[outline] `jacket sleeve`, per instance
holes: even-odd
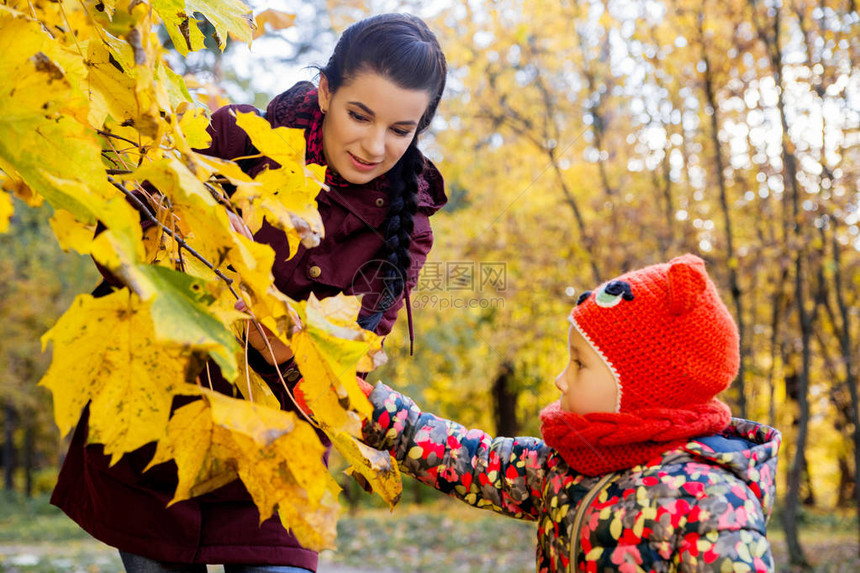
[[[436,489],[476,507],[488,509],[520,519],[535,520],[539,515],[546,460],[550,450],[543,441],[533,437],[495,438],[479,430],[470,430],[459,424],[422,412],[411,399],[379,383],[369,397],[374,407],[373,417],[364,427],[364,439],[372,447],[390,451],[405,473]]]

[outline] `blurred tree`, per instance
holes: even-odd
[[[3,343],[0,347],[0,402],[3,406],[3,460],[6,489],[23,489],[28,496],[32,493],[34,471],[41,468],[55,470],[59,464],[59,457],[65,449],[59,441],[48,390],[36,385],[50,363],[50,355],[41,353],[40,337],[68,307],[75,294],[91,290],[97,283],[98,274],[90,259],[61,251],[50,229],[48,219],[50,215],[46,208],[32,209],[17,199],[9,233],[0,235],[0,272],[5,279],[0,284],[0,322],[3,326]],[[23,481],[17,481],[15,469],[19,467],[23,470]]]
[[[578,3],[542,3],[539,10],[520,0],[460,4],[434,19],[451,67],[449,88],[429,149],[456,193],[458,207],[437,223],[433,258],[441,267],[454,262],[504,262],[508,284],[495,309],[454,308],[449,300],[468,297],[443,286],[434,312],[416,290],[417,357],[412,368],[399,363],[404,336],[391,337],[386,347],[393,360],[381,374],[395,383],[408,380],[445,411],[471,422],[503,427],[500,378],[513,393],[521,432],[535,432],[538,408],[555,395],[549,382],[563,365],[564,317],[576,294],[621,271],[690,251],[705,257],[741,328],[743,368],[735,386],[725,394],[736,414],[776,424],[786,435],[782,457],[790,492],[785,500],[794,563],[805,563],[796,530],[801,502],[837,503],[837,483],[856,482],[860,459],[857,383],[860,246],[858,176],[860,130],[856,54],[860,52],[859,20],[855,6],[843,1],[772,3],[690,1],[648,2],[591,0]],[[447,355],[444,368],[423,353],[442,350]],[[476,409],[475,403],[495,405],[495,413]]]

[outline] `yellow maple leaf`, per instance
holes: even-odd
[[[235,382],[237,390],[248,400],[253,403],[276,409],[280,408],[279,402],[268,385],[253,369],[249,368],[244,360],[239,360],[239,374]]]
[[[215,29],[214,39],[220,50],[225,49],[225,41],[229,34],[243,42],[250,43],[254,26],[250,8],[239,0],[152,0],[152,6],[162,19],[176,49],[184,56],[191,52],[204,49],[204,37],[192,15],[196,12],[202,13]]]
[[[189,13],[200,12],[215,28],[215,40],[221,50],[225,49],[227,36],[231,35],[240,41],[250,45],[255,27],[251,8],[240,0],[187,0],[187,9]]]
[[[253,40],[265,35],[267,26],[271,30],[282,30],[293,26],[296,18],[295,14],[291,14],[273,9],[267,9],[255,16],[256,29],[253,35]]]
[[[380,495],[392,508],[399,502],[402,491],[402,481],[398,465],[387,451],[377,450],[366,445],[350,435],[332,428],[323,427],[335,447],[345,460],[352,464],[350,470],[359,474],[372,486],[374,492]]]
[[[0,62],[0,85],[16,87],[0,91],[0,131],[4,134],[0,141],[0,169],[18,176],[35,191],[47,199],[55,208],[69,210],[80,221],[94,223],[98,216],[98,206],[104,198],[114,195],[115,191],[106,182],[100,157],[101,149],[91,132],[84,127],[88,111],[88,99],[83,86],[85,70],[82,59],[56,43],[36,23],[0,11],[0,49],[4,55]]]
[[[305,142],[303,130],[296,128],[278,127],[273,129],[267,120],[252,112],[238,112],[236,116],[236,124],[246,132],[259,152],[277,163],[282,167],[295,168],[302,168],[305,163]]]
[[[207,148],[211,143],[211,137],[207,131],[209,123],[209,119],[204,108],[200,106],[190,105],[186,101],[177,106],[176,111],[180,118],[178,126],[184,138],[185,142],[192,148]]]
[[[43,348],[52,343],[53,355],[51,365],[39,384],[52,390],[55,419],[62,434],[67,434],[76,423],[84,406],[90,401],[90,442],[105,444],[105,451],[115,463],[123,453],[132,451],[163,436],[167,425],[173,395],[184,382],[187,351],[161,344],[156,338],[149,312],[149,305],[127,290],[122,289],[104,297],[78,296],[68,310],[42,338]]]
[[[50,221],[50,225],[61,247],[67,251],[71,249],[83,254],[88,254],[91,250],[91,245],[93,241],[95,227],[81,223],[75,219],[73,215],[67,211],[63,210],[56,210]]]
[[[168,95],[171,107],[177,108],[183,103],[189,103],[194,101],[188,89],[185,79],[174,71],[168,66],[162,62],[159,62],[157,68],[157,78],[160,84],[165,87]]]
[[[0,194],[0,233],[4,233],[8,231],[10,224],[10,220],[14,212],[14,208],[11,194],[4,192]]]
[[[170,37],[176,50],[183,56],[187,56],[189,52],[194,52],[204,48],[204,36],[197,25],[197,21],[193,16],[193,11],[187,9],[185,0],[152,0],[152,7],[157,12],[164,22],[164,26]]]
[[[259,186],[259,184],[254,182],[235,162],[212,156],[197,153],[189,158],[194,161],[196,165],[195,170],[199,179],[203,181],[207,180],[213,173],[217,173],[223,176],[234,186],[238,186],[247,184],[255,186]]]
[[[312,293],[308,300],[296,303],[295,307],[300,317],[302,326],[290,339],[296,363],[304,378],[302,389],[307,403],[313,411],[316,418],[328,426],[358,436],[360,420],[344,407],[338,405],[339,401],[346,399],[349,408],[366,417],[371,411],[370,404],[354,380],[358,364],[371,348],[378,337],[373,333],[363,329],[355,323],[361,305],[357,298],[342,294],[319,301]]]
[[[303,546],[319,551],[334,548],[334,543],[336,536],[336,525],[341,509],[334,492],[328,491],[313,511],[305,511],[303,502],[303,493],[299,488],[284,488],[278,510],[279,516],[284,527],[292,531]]]
[[[178,471],[178,484],[170,505],[214,490],[238,478],[235,468],[230,466],[223,460],[212,455],[214,430],[209,403],[205,400],[198,400],[178,408],[170,419],[164,438],[159,441],[155,453],[146,470],[154,466],[171,460],[175,461]]]
[[[4,173],[0,170],[0,176],[3,176],[0,180],[0,187],[19,199],[29,206],[36,208],[41,207],[44,202],[44,198],[33,190],[32,188],[17,175],[8,173]]]
[[[222,266],[229,251],[237,247],[238,235],[232,231],[225,208],[218,204],[206,188],[188,168],[176,158],[170,157],[146,163],[133,173],[122,177],[126,180],[145,180],[149,182],[171,201],[177,225],[183,232],[185,240],[204,258],[217,268]]]
[[[255,242],[234,231],[230,224],[225,207],[216,202],[210,193],[188,167],[175,159],[163,159],[146,165],[127,178],[147,179],[171,199],[174,214],[184,232],[184,239],[204,258],[239,285],[240,290],[250,294],[250,305],[259,318],[271,317],[283,324],[292,323],[287,317],[289,300],[273,286],[272,266],[274,262],[274,252],[269,246]]]
[[[159,444],[151,466],[174,458],[178,468],[179,484],[171,504],[210,491],[239,476],[260,511],[261,522],[278,510],[285,526],[292,529],[303,545],[317,549],[330,546],[334,536],[320,535],[319,531],[303,528],[306,523],[322,524],[327,520],[336,521],[337,503],[331,504],[337,486],[323,463],[324,447],[311,426],[299,420],[294,413],[269,408],[201,389],[202,399],[179,408],[171,419],[166,436]]]
[[[290,243],[290,257],[294,256],[300,240],[307,248],[318,245],[324,233],[324,227],[316,206],[316,197],[321,191],[325,168],[317,165],[305,166],[305,143],[303,130],[282,127],[272,128],[268,121],[253,113],[237,113],[237,125],[247,132],[255,146],[260,152],[280,165],[278,169],[265,169],[253,179],[259,186],[239,186],[231,199],[242,211],[246,222],[254,233],[260,228],[264,217],[270,224],[287,232]]]
[[[111,36],[106,36],[114,44],[110,44],[106,41],[91,41],[88,46],[87,61],[89,72],[87,78],[89,85],[91,104],[89,119],[89,124],[100,129],[109,115],[118,123],[133,122],[141,113],[135,94],[135,79],[129,72],[134,70],[132,50],[128,44]],[[127,59],[130,54],[131,62]]]

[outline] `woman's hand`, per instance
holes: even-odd
[[[253,236],[249,228],[238,214],[229,210],[227,212],[230,223],[233,230],[248,239],[253,241]]]
[[[273,365],[281,364],[293,357],[293,353],[290,347],[282,341],[267,327],[259,323],[259,329],[251,319],[246,321],[246,335],[248,339],[248,343],[261,354],[268,364]],[[240,300],[235,304],[235,308],[241,312],[247,312],[248,309],[244,302]],[[260,331],[262,328],[263,334]]]

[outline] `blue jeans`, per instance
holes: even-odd
[[[205,564],[165,564],[137,555],[120,551],[122,561],[127,573],[207,573],[207,568]],[[312,573],[307,569],[291,566],[265,565],[223,564],[225,573]]]

